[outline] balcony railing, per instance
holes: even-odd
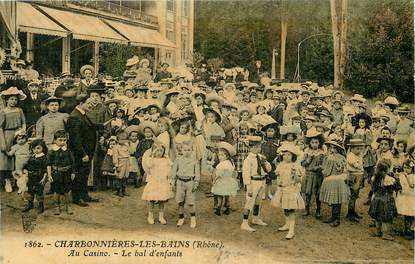
[[[55,6],[66,7],[70,4],[86,7],[109,13],[126,17],[136,21],[144,22],[149,24],[158,25],[158,17],[150,15],[138,10],[130,8],[117,4],[108,1],[74,0],[46,0],[41,3]]]

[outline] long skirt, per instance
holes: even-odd
[[[389,223],[392,222],[393,218],[397,216],[397,209],[395,203],[395,201],[392,193],[375,193],[373,196],[369,209],[369,215],[374,219],[377,221]]]

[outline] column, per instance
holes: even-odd
[[[34,44],[34,35],[35,34],[27,32],[26,53],[26,61],[30,61],[33,62],[34,58],[34,54],[33,50]]]
[[[155,48],[154,52],[154,56],[153,71],[153,79],[156,75],[157,71],[157,67],[159,64],[159,48]]]
[[[196,0],[188,0],[189,8],[188,27],[188,33],[187,31],[188,37],[188,46],[187,57],[190,58],[193,56],[194,37],[194,1]],[[188,59],[188,61],[193,62]]]
[[[93,54],[93,64],[94,68],[95,76],[97,76],[99,72],[99,49],[100,43],[97,41],[95,41],[93,47],[94,47]]]
[[[72,37],[68,36],[63,38],[62,39],[62,72],[70,72],[70,38]]]

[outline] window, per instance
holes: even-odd
[[[181,59],[183,60],[187,60],[187,45],[188,39],[187,39],[188,37],[187,32],[182,32],[181,35]]]
[[[183,16],[187,17],[189,14],[189,0],[182,0],[182,16]]]
[[[167,11],[174,12],[175,12],[175,0],[167,0]]]
[[[175,42],[175,37],[174,24],[171,22],[167,22],[166,27],[166,35],[167,39],[173,42]]]

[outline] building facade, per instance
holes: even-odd
[[[78,64],[74,65],[72,60],[80,60],[84,63],[91,62],[98,72],[100,61],[100,46],[104,43],[112,43],[154,49],[152,53],[156,65],[161,62],[167,62],[172,66],[179,66],[191,61],[193,50],[193,40],[194,0],[145,0],[91,1],[83,0],[71,1],[67,0],[57,1],[43,0],[45,1],[17,1],[17,27],[23,49],[23,58],[36,64],[36,59],[41,60],[45,58],[36,58],[36,50],[43,47],[61,51],[47,57],[60,57],[58,61],[61,65],[61,72],[77,72],[79,68]],[[88,49],[87,58],[76,56],[78,51],[84,49]]]

